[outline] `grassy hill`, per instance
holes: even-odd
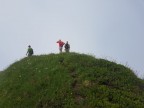
[[[74,53],[64,53],[60,54],[53,54],[37,56],[27,57],[21,60],[16,62],[7,68],[7,69],[0,73],[0,108],[144,108],[144,81],[138,78],[130,69],[119,64],[102,59],[97,59],[94,57],[89,55]]]

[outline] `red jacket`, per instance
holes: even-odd
[[[63,47],[63,46],[65,43],[60,40],[56,42],[59,44],[59,47]]]

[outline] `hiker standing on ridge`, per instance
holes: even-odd
[[[29,44],[28,49],[26,55],[31,56],[33,55],[33,50]]]
[[[65,43],[63,41],[59,40],[60,41],[55,42],[59,44],[59,50],[61,54],[62,52],[63,46]]]
[[[67,41],[64,47],[65,47],[65,52],[69,52],[70,48],[70,46],[68,42],[69,41]]]

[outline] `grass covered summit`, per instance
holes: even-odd
[[[122,65],[102,59],[98,59],[92,56],[83,54],[73,53],[62,53],[60,54],[53,54],[37,56],[27,57],[20,60],[14,63],[5,70],[0,73],[0,108],[144,108],[144,81],[140,79],[134,74],[132,70]]]

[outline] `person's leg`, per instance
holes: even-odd
[[[29,57],[32,55],[29,53],[28,56]]]
[[[59,50],[61,54],[62,52],[62,47],[59,47]]]
[[[68,49],[68,53],[69,51],[71,49]]]
[[[69,52],[69,50],[67,49],[64,50],[67,52]]]

